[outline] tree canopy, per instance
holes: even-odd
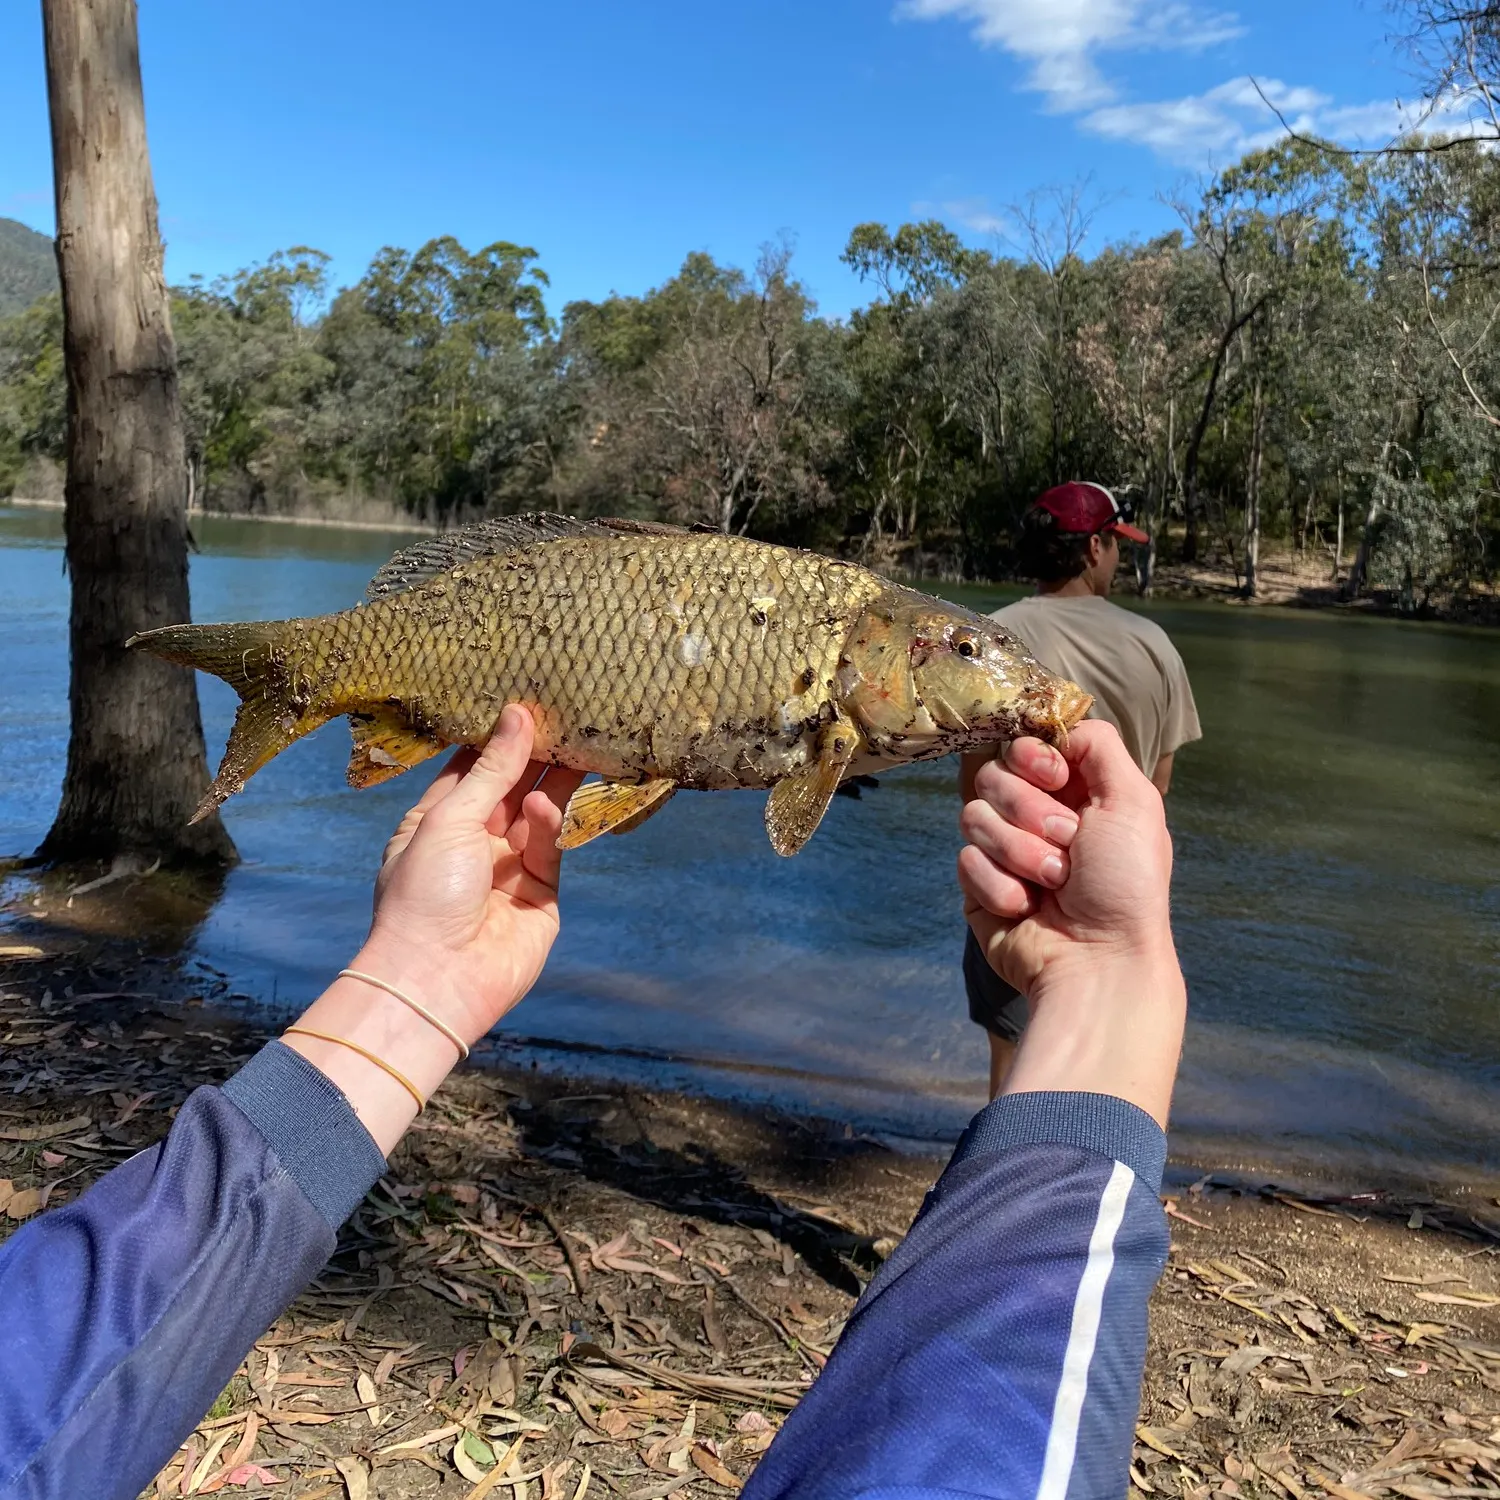
[[[228,279],[176,288],[173,303],[195,504],[213,509],[355,515],[372,504],[452,525],[488,512],[538,507],[676,519],[837,550],[908,570],[1002,576],[1018,512],[1045,486],[1072,477],[1095,477],[1131,502],[1154,543],[1137,564],[1144,585],[1157,557],[1216,559],[1254,593],[1263,538],[1343,561],[1348,589],[1389,588],[1409,609],[1492,580],[1500,523],[1496,484],[1500,434],[1500,163],[1482,145],[1366,158],[1295,140],[1245,157],[1179,205],[1176,233],[1087,254],[1077,196],[1063,195],[1023,220],[1025,254],[972,250],[940,223],[855,226],[844,255],[870,295],[845,321],[820,317],[781,245],[744,271],[692,253],[674,278],[644,294],[568,304],[554,320],[536,250],[502,241],[471,252],[451,238],[379,253],[357,284],[334,292],[322,253],[296,246]],[[0,324],[0,490],[13,483],[29,456],[60,453],[64,397],[55,296]]]

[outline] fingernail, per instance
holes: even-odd
[[[1042,827],[1043,836],[1060,848],[1068,848],[1076,835],[1079,824],[1076,818],[1059,815],[1052,815],[1045,818]]]
[[[1055,855],[1044,858],[1040,866],[1039,875],[1041,883],[1052,887],[1060,886],[1064,879],[1064,865],[1061,858]]]
[[[506,706],[497,722],[493,738],[504,739],[514,738],[519,731],[519,713],[515,711],[514,706]]]

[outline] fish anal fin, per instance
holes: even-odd
[[[638,784],[604,781],[585,783],[574,792],[564,813],[562,830],[557,840],[557,848],[565,850],[577,848],[606,832],[624,833],[639,826],[668,800],[676,789],[676,782],[666,778],[655,778]]]
[[[517,550],[540,543],[575,536],[602,536],[610,534],[602,523],[547,513],[530,513],[518,515],[493,517],[458,530],[428,537],[397,553],[374,575],[365,593],[369,601],[417,587],[438,575],[474,558]]]
[[[346,773],[347,782],[354,788],[364,788],[380,784],[416,766],[445,748],[445,742],[417,732],[402,718],[391,712],[350,714],[349,719],[354,743]]]
[[[765,809],[765,822],[771,845],[777,854],[786,857],[796,854],[815,832],[852,761],[861,747],[861,739],[855,726],[848,720],[837,719],[821,730],[815,759],[777,783],[771,790]]]

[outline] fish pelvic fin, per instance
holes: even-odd
[[[771,845],[777,854],[786,857],[796,854],[814,834],[843,778],[862,745],[861,735],[851,721],[840,717],[824,727],[819,736],[817,758],[777,783],[772,789],[765,807],[765,822]]]
[[[396,712],[349,712],[349,719],[354,743],[345,778],[352,787],[363,788],[382,783],[421,763],[446,747],[446,742],[415,730]]]
[[[170,626],[138,634],[126,643],[128,648],[148,650],[163,659],[213,674],[233,686],[241,701],[217,775],[189,823],[200,822],[243,786],[246,780],[278,753],[331,718],[333,713],[294,700],[285,649],[291,634],[289,622],[252,622],[244,623]]]
[[[636,784],[607,781],[590,782],[579,787],[571,797],[564,813],[562,829],[555,846],[564,850],[577,848],[606,832],[625,833],[638,827],[663,806],[676,790],[676,783],[669,778],[655,778]]]

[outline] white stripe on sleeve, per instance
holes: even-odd
[[[1114,1246],[1135,1177],[1130,1168],[1117,1161],[1103,1193],[1088,1250],[1087,1262],[1075,1296],[1070,1332],[1055,1400],[1042,1474],[1035,1500],[1065,1500],[1073,1470],[1080,1419],[1102,1311],[1103,1296],[1114,1265]]]

